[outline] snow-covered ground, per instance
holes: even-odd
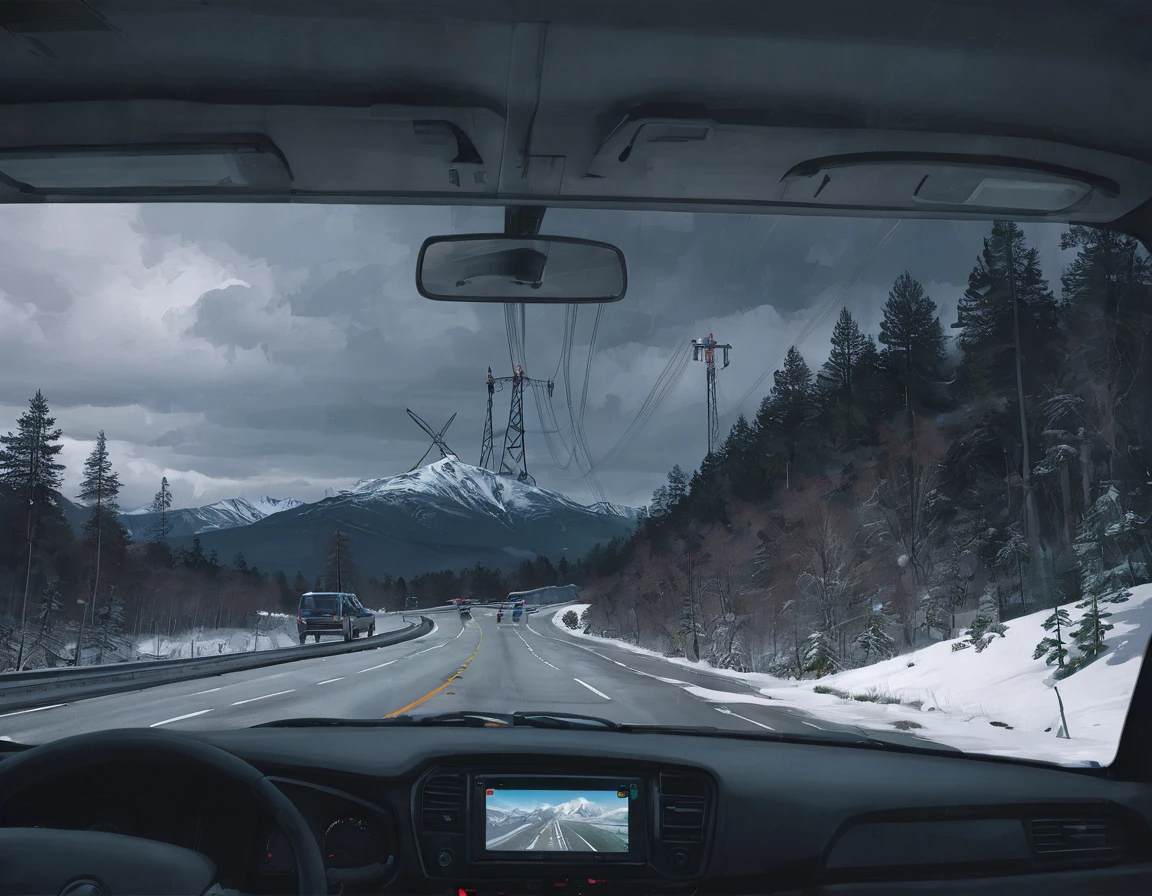
[[[295,615],[279,613],[262,613],[259,627],[242,628],[198,629],[180,632],[173,636],[140,635],[127,641],[115,655],[105,651],[103,658],[104,663],[131,660],[162,659],[182,659],[267,650],[297,646],[299,643]],[[377,614],[376,631],[380,633],[404,627],[407,623],[400,614]],[[85,648],[82,661],[86,666],[101,662],[100,651],[94,648]],[[70,657],[75,649],[75,638],[64,646],[64,654]],[[336,638],[326,636],[321,643],[328,642]]]
[[[1053,612],[1049,609],[1008,621],[1005,636],[996,638],[979,654],[972,647],[954,652],[953,641],[940,642],[881,663],[812,680],[790,681],[763,674],[710,669],[714,673],[745,680],[760,692],[745,697],[696,687],[685,688],[699,697],[719,703],[752,702],[783,708],[790,706],[834,722],[891,730],[897,728],[968,751],[1073,764],[1095,762],[1105,766],[1113,760],[1152,626],[1152,584],[1135,587],[1128,602],[1108,607],[1114,627],[1107,637],[1108,650],[1102,657],[1059,682],[1053,678],[1054,667],[1032,657],[1037,644],[1047,635],[1040,624]],[[677,665],[699,668],[703,665],[613,640],[612,645]],[[560,620],[570,608],[579,615],[589,605],[576,604],[562,608],[553,616],[553,623],[566,634],[603,643],[605,639],[569,630]],[[1055,686],[1063,700],[1070,738],[1056,737],[1061,723]],[[1084,613],[1071,604],[1064,606],[1075,624]]]

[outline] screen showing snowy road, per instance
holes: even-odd
[[[607,790],[586,788],[577,790],[511,789],[490,786],[485,788],[485,849],[503,852],[586,852],[627,854],[629,848],[629,789]]]

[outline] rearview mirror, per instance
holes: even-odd
[[[609,244],[576,238],[552,236],[516,237],[499,234],[472,234],[468,235],[430,237],[423,243],[417,260],[416,283],[419,293],[426,298],[441,301],[529,303],[601,303],[620,301],[626,292],[627,276],[623,252]]]

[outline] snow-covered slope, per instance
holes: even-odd
[[[789,681],[762,674],[712,670],[721,675],[740,678],[757,687],[761,696],[741,696],[741,701],[781,708],[790,706],[833,722],[890,730],[900,729],[969,751],[1074,764],[1089,762],[1109,765],[1115,754],[1138,674],[1152,629],[1152,583],[1134,588],[1128,602],[1108,606],[1114,628],[1106,635],[1107,650],[1100,658],[1061,680],[1054,678],[1055,668],[1032,656],[1038,643],[1048,635],[1041,625],[1053,612],[1051,608],[1008,621],[1005,636],[996,638],[979,654],[971,647],[954,651],[952,646],[963,639],[940,642],[881,663],[833,674],[819,680]],[[604,642],[601,638],[567,630],[561,619],[569,608],[578,614],[589,605],[577,604],[559,609],[552,620],[567,636]],[[731,703],[732,694],[685,685],[685,691],[717,703]],[[668,661],[673,666],[695,666],[692,662],[614,641],[618,647]],[[1056,737],[1062,723],[1056,688],[1063,702],[1070,738]],[[1064,607],[1076,624],[1085,612],[1070,603]]]
[[[320,548],[339,524],[352,540],[352,549],[361,572],[409,576],[426,571],[468,567],[477,563],[506,569],[543,554],[555,562],[566,556],[572,562],[594,546],[633,529],[633,517],[582,505],[562,495],[451,459],[444,459],[411,472],[387,478],[364,480],[335,496],[278,513],[245,527],[204,533],[204,550],[216,549],[223,558],[242,550],[249,563],[264,569],[313,572],[321,568]]]
[[[174,538],[199,534],[210,531],[247,526],[271,515],[301,506],[304,502],[291,498],[274,498],[265,496],[254,502],[241,498],[225,499],[202,507],[174,509],[167,513],[173,528],[169,536]],[[141,508],[121,515],[121,520],[134,539],[146,538],[158,515],[148,508]]]

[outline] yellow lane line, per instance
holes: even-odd
[[[476,649],[453,675],[443,684],[399,710],[387,714],[382,718],[390,718],[404,714],[447,688],[453,681],[457,679],[475,657],[479,651],[483,636],[483,629],[477,623],[477,628],[480,634]]]

